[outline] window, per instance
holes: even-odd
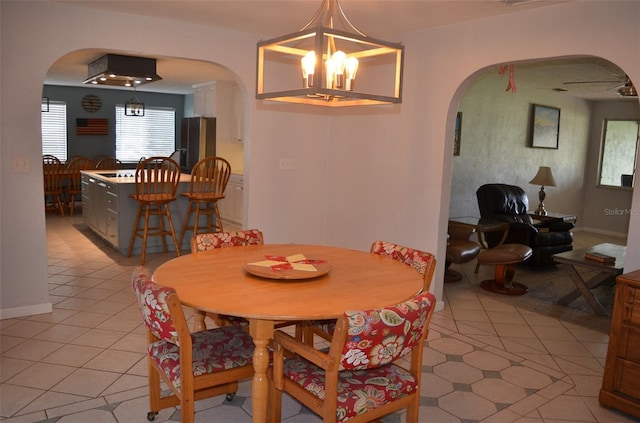
[[[53,155],[63,162],[67,160],[67,128],[66,103],[58,101],[49,101],[49,111],[41,113],[42,150],[42,155]]]
[[[606,186],[627,187],[633,187],[633,177],[635,170],[635,161],[639,132],[639,121],[635,120],[613,120],[605,119],[604,124],[604,130],[601,156],[600,185]]]
[[[145,116],[125,116],[125,110],[124,105],[116,105],[116,158],[124,162],[138,162],[141,157],[169,156],[175,151],[175,110],[167,108],[155,108],[145,107]]]

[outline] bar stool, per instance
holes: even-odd
[[[144,265],[146,256],[147,238],[151,236],[161,236],[163,252],[167,252],[166,236],[171,235],[175,246],[177,255],[180,256],[180,244],[178,244],[168,204],[176,199],[176,193],[180,178],[180,169],[179,164],[167,157],[151,157],[138,163],[135,174],[135,193],[129,196],[138,203],[137,212],[128,250],[128,257],[132,255],[134,243],[136,237],[142,238],[142,247],[141,264]],[[150,226],[150,216],[158,216],[157,226]],[[168,221],[169,230],[165,229],[164,219],[165,215]],[[144,225],[140,228],[140,218],[144,217]]]
[[[77,197],[82,194],[81,174],[80,170],[90,170],[94,169],[95,165],[94,161],[91,158],[80,156],[74,158],[66,164],[67,172],[68,170],[67,180],[66,195],[67,207],[70,211],[70,215],[73,216],[75,210]]]
[[[44,189],[45,211],[50,210],[59,211],[60,215],[64,217],[63,198],[63,187],[65,172],[65,167],[57,157],[50,155],[43,155],[43,177]],[[50,197],[50,203],[48,200]]]
[[[186,213],[180,237],[179,244],[182,245],[183,239],[186,232],[191,230],[194,236],[197,235],[199,229],[203,229],[207,232],[223,232],[223,227],[219,211],[217,202],[225,197],[224,194],[231,172],[231,167],[228,161],[220,157],[207,157],[197,162],[192,169],[189,192],[183,192],[182,195],[188,198],[189,202],[187,213]],[[200,226],[200,216],[206,216],[206,226]],[[193,225],[189,226],[189,220],[192,213],[195,213]],[[211,221],[214,217],[215,222]]]

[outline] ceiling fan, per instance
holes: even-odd
[[[607,89],[607,91],[617,90],[618,96],[629,97],[637,97],[637,90],[630,79],[627,75],[619,75],[613,74],[611,75],[619,79],[615,80],[605,80],[583,81],[572,81],[564,82],[563,85],[591,84],[618,84],[614,86]]]

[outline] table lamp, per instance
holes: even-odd
[[[547,215],[547,211],[544,206],[544,201],[546,194],[544,188],[546,186],[556,186],[557,184],[552,174],[551,168],[546,166],[540,166],[537,173],[534,177],[529,183],[542,186],[539,192],[539,200],[540,202],[535,214],[540,215]]]

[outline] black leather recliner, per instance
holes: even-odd
[[[502,184],[484,184],[476,192],[481,219],[509,222],[509,231],[504,243],[510,243],[527,245],[534,251],[527,263],[534,267],[541,267],[553,265],[552,255],[563,252],[572,250],[573,235],[571,229],[575,226],[570,222],[555,222],[545,226],[544,231],[540,231],[533,223],[532,217],[528,213],[528,198],[523,189],[517,186]],[[485,233],[485,238],[490,248],[498,244],[502,237],[501,233]]]

